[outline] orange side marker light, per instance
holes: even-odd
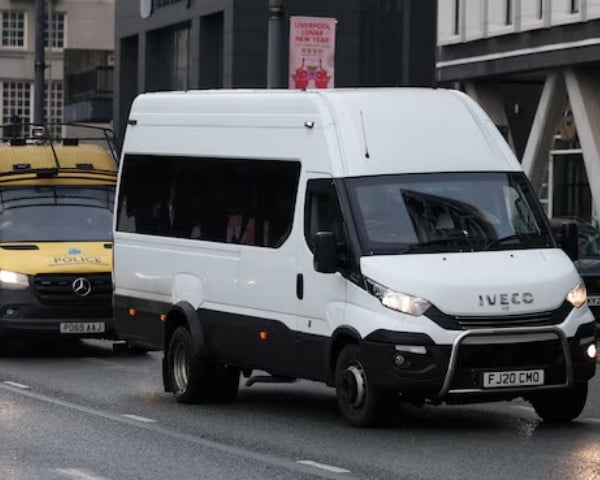
[[[265,331],[260,331],[259,334],[260,339],[264,341],[268,339],[268,333]]]
[[[160,316],[160,320],[161,322],[165,322],[167,318],[167,315],[165,314],[161,314]]]
[[[132,308],[130,308],[129,311],[129,315],[133,317],[134,315],[135,317],[137,313],[136,309]]]

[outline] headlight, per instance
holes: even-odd
[[[367,286],[370,293],[380,299],[381,302],[385,307],[411,315],[416,316],[420,316],[431,306],[430,302],[422,298],[394,291],[387,288],[371,280],[367,279]]]
[[[568,293],[566,297],[567,301],[573,305],[574,307],[578,308],[585,304],[587,297],[587,293],[586,288],[583,282],[579,282],[573,289],[571,289]]]
[[[29,287],[29,281],[28,276],[23,274],[5,270],[0,270],[0,289],[24,289]]]

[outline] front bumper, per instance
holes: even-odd
[[[452,345],[437,345],[424,334],[410,344],[411,337],[399,332],[379,331],[367,337],[363,343],[369,376],[379,389],[401,393],[403,397],[445,402],[488,401],[514,398],[543,390],[558,389],[589,380],[595,373],[596,359],[590,359],[586,354],[586,347],[597,339],[594,322],[580,325],[574,337],[568,339],[559,327],[540,327],[466,330],[458,336]],[[545,380],[543,386],[524,386],[505,388],[483,388],[483,372],[534,370],[544,370]],[[424,348],[425,353],[411,353],[411,345]],[[394,361],[399,353],[405,359],[399,367]]]
[[[46,290],[42,290],[33,284],[28,288],[21,290],[0,290],[0,338],[20,336],[58,336],[66,338],[97,338],[116,339],[112,310],[110,290],[110,285],[101,285],[99,280],[95,280],[96,294],[87,298],[77,298],[73,296],[65,295],[64,290],[60,285],[52,283],[45,286]],[[78,328],[68,328],[69,333],[61,333],[61,324],[80,324]],[[100,323],[104,324],[104,331],[90,331],[92,326]],[[46,293],[51,289],[55,289],[56,293]]]

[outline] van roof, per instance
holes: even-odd
[[[116,176],[117,166],[111,154],[99,145],[89,144],[79,144],[75,146],[40,144],[12,145],[6,143],[0,145],[0,175],[2,184],[13,183],[30,183],[27,181],[37,177],[49,178],[53,177],[70,178],[74,180],[81,179],[91,181],[96,180],[101,183],[108,181],[114,183]]]
[[[400,173],[455,171],[509,171],[520,170],[519,163],[494,124],[474,101],[458,91],[443,89],[401,87],[397,88],[368,88],[317,90],[213,90],[149,93],[138,96],[131,107],[130,122],[140,125],[183,126],[216,126],[262,128],[266,127],[306,129],[305,122],[314,121],[316,131],[321,128],[336,128],[341,160],[330,164],[333,176],[355,176]],[[172,148],[184,148],[181,142],[173,142]],[[142,142],[143,136],[136,135],[136,141]],[[209,142],[196,138],[206,146]]]

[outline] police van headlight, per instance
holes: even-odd
[[[431,305],[431,303],[425,299],[407,294],[394,291],[369,279],[366,279],[367,288],[369,292],[380,300],[385,307],[404,313],[415,316],[421,316]]]
[[[578,308],[584,305],[587,299],[587,293],[586,288],[583,282],[579,282],[575,287],[568,292],[566,297],[567,301],[573,305],[574,307]]]
[[[29,281],[28,276],[23,274],[5,270],[0,270],[0,289],[24,289],[29,287]]]

